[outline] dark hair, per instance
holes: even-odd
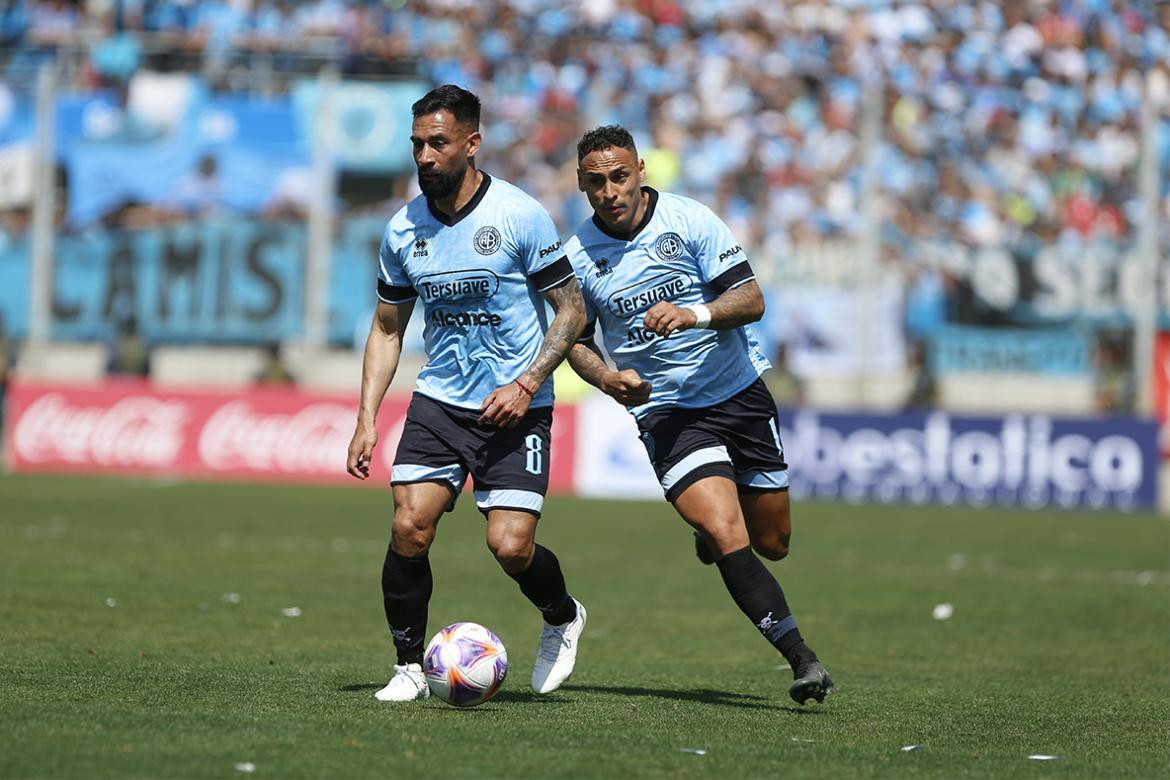
[[[412,105],[412,113],[415,118],[443,110],[448,110],[458,122],[470,125],[475,130],[479,130],[481,105],[479,98],[474,94],[453,84],[445,84],[430,91]]]
[[[596,128],[585,133],[578,143],[577,148],[578,162],[592,152],[608,148],[623,148],[637,154],[637,150],[632,136],[625,128],[618,125],[607,125]]]

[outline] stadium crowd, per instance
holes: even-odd
[[[1132,243],[1141,211],[1137,178],[1143,95],[1159,105],[1164,128],[1158,153],[1162,246],[1170,240],[1170,1],[1138,4],[1115,0],[807,0],[791,3],[685,0],[203,0],[0,0],[1,66],[9,76],[64,47],[84,45],[88,62],[76,75],[81,88],[122,83],[139,69],[199,71],[221,89],[255,90],[255,81],[233,76],[263,67],[269,72],[308,72],[331,60],[349,77],[395,75],[413,69],[429,83],[457,82],[480,94],[486,106],[485,167],[537,195],[566,233],[588,212],[576,188],[574,142],[588,127],[616,121],[634,130],[653,186],[697,197],[725,216],[764,272],[809,249],[855,246],[863,231],[863,117],[874,110],[882,134],[877,150],[884,255],[906,280],[908,335],[918,337],[943,319],[955,278],[937,259],[988,246],[1027,251],[1052,244],[1077,254],[1096,247],[1118,256]],[[381,209],[389,214],[411,190],[402,187]]]
[[[194,51],[218,67],[245,67],[256,53],[286,52],[290,69],[306,41],[324,41],[348,74],[387,73],[390,63],[417,59],[430,82],[457,82],[481,93],[489,110],[488,154],[493,168],[539,195],[566,229],[583,214],[572,176],[573,142],[583,128],[606,122],[623,123],[638,132],[655,184],[711,202],[752,245],[777,253],[805,243],[859,233],[859,137],[863,95],[883,85],[881,175],[892,236],[951,236],[974,246],[1035,238],[1044,241],[1125,240],[1137,216],[1134,169],[1139,153],[1138,119],[1146,69],[1165,98],[1170,64],[1170,3],[1132,4],[1116,0],[1055,0],[967,3],[956,0],[770,3],[685,0],[438,0],[409,2],[194,0],[39,0],[0,4],[0,38],[28,57],[74,40],[96,41],[85,77],[93,84],[126,76],[144,63],[165,68],[168,51]],[[134,42],[137,34],[159,36],[168,45],[145,56]],[[1170,153],[1162,153],[1163,190],[1170,167]]]

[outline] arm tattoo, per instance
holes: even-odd
[[[568,355],[568,361],[575,372],[583,379],[595,387],[600,388],[603,376],[609,369],[599,352],[595,343],[591,341],[587,343],[578,343],[573,346]]]
[[[546,298],[553,307],[556,314],[547,331],[537,357],[524,373],[523,377],[535,387],[540,386],[563,360],[579,337],[585,325],[585,313],[584,302],[576,278],[570,278],[567,282],[546,292]]]
[[[711,314],[711,329],[729,329],[757,321],[761,318],[764,310],[764,303],[762,293],[756,281],[751,279],[743,284],[726,291],[715,300],[707,304]]]

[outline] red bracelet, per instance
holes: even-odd
[[[521,389],[531,397],[534,397],[534,390],[529,389],[518,377],[515,382]]]

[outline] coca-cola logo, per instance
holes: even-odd
[[[225,404],[213,413],[202,428],[198,438],[199,456],[207,467],[219,471],[241,469],[302,473],[336,473],[344,470],[345,457],[353,432],[355,411],[352,406],[326,402],[312,403],[292,413],[261,413],[245,400],[235,400]]]
[[[72,405],[64,395],[50,392],[31,403],[15,423],[13,433],[13,450],[18,458],[29,463],[64,462],[107,466],[166,467],[175,465],[184,441],[184,426],[191,414],[184,401],[163,400],[146,396],[127,396],[106,407]]]

